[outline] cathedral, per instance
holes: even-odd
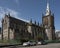
[[[40,26],[39,23],[37,25],[35,20],[35,23],[32,23],[32,19],[31,18],[30,22],[26,22],[11,16],[10,14],[6,15],[5,13],[5,16],[2,20],[2,39],[5,40],[11,39],[9,40],[14,39],[37,39],[38,36],[43,36],[41,37],[45,40],[51,40],[55,39],[55,31],[54,20],[54,16],[51,12],[50,8],[49,7],[49,3],[47,3],[47,6],[45,15],[42,15],[42,26]]]

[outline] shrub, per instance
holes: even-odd
[[[45,40],[45,42],[50,43],[60,43],[60,40]]]

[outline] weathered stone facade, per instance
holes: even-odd
[[[46,39],[52,40],[55,39],[55,31],[54,20],[54,16],[50,15],[46,16],[41,17],[43,18],[42,23],[43,21],[43,26],[45,29],[45,35],[46,33],[45,38]]]
[[[37,38],[38,34],[41,34],[42,30],[41,32],[41,27],[38,25],[32,23],[28,23],[23,21],[10,16],[11,15],[5,15],[4,19],[2,21],[2,33],[3,39],[20,39],[29,38],[33,38],[33,39]]]
[[[47,3],[46,14],[44,15],[42,15],[42,22],[43,26],[45,29],[45,39],[51,40],[55,39],[55,32],[54,19],[54,13],[52,16],[51,11],[49,7],[49,3]]]

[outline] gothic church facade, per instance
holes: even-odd
[[[47,3],[47,5],[46,14],[42,16],[42,25],[41,27],[38,22],[38,26],[35,21],[35,23],[32,23],[32,19],[29,23],[27,22],[25,22],[23,21],[10,16],[10,14],[6,15],[5,16],[2,20],[2,39],[6,40],[11,39],[28,39],[29,38],[36,39],[38,35],[39,37],[39,35],[43,36],[43,40],[44,39],[52,40],[55,39],[55,32],[54,19],[54,15],[51,14],[51,10],[49,8],[49,3]],[[43,30],[43,28],[44,28],[44,29]]]

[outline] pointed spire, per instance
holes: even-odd
[[[36,25],[36,21],[35,19],[35,23]]]
[[[32,23],[32,19],[31,18],[30,23]]]
[[[50,9],[48,0],[47,1],[47,5],[46,12],[46,16],[51,14],[51,13]]]
[[[9,17],[8,16],[5,12],[5,17]]]
[[[8,16],[10,16],[10,12],[9,11]]]

